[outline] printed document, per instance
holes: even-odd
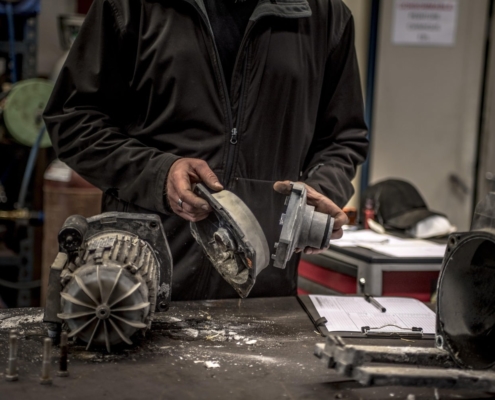
[[[337,296],[309,295],[319,315],[327,319],[326,327],[329,332],[361,332],[361,327],[368,326],[374,331],[381,332],[405,332],[414,327],[422,328],[424,334],[435,334],[435,313],[420,301],[412,298],[390,297],[374,297],[387,310],[384,314],[360,296]],[[381,329],[372,329],[382,327]]]

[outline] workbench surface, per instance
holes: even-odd
[[[487,398],[491,397],[482,393],[399,387],[366,388],[327,369],[313,354],[314,345],[325,340],[315,332],[314,326],[295,298],[278,298],[184,302],[173,303],[168,313],[158,313],[150,331],[143,337],[134,340],[135,345],[122,347],[110,355],[103,350],[86,351],[83,343],[71,343],[69,351],[69,378],[56,377],[57,362],[53,363],[53,384],[49,386],[40,385],[42,340],[45,335],[41,308],[0,310],[0,399],[42,400],[47,399],[182,399],[334,399],[406,399],[411,394],[408,399]],[[19,354],[19,382],[5,382],[4,375],[8,354],[8,333],[12,328],[20,331]],[[344,339],[350,343],[368,344],[373,343],[409,346],[433,346],[433,341],[406,342],[398,340],[370,339]],[[58,348],[53,347],[53,357],[57,360]]]

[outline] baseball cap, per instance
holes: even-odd
[[[410,183],[404,180],[392,179],[388,179],[372,185],[367,188],[362,198],[362,207],[364,207],[365,201],[370,198],[373,202],[377,221],[386,226],[397,229],[406,230],[411,228],[421,221],[433,216],[440,216],[445,217],[443,214],[429,210],[424,200],[417,189]]]

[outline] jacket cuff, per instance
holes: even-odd
[[[155,209],[159,212],[166,215],[172,215],[173,212],[168,204],[165,192],[168,174],[172,165],[176,161],[182,157],[171,154],[166,154],[162,163],[158,171],[155,184]]]
[[[319,164],[308,172],[304,178],[304,182],[333,201],[335,204],[341,208],[345,206],[354,193],[354,189],[351,180],[341,166],[334,164]]]

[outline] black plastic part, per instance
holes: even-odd
[[[57,317],[57,314],[61,312],[60,308],[61,306],[60,297],[60,293],[62,289],[60,276],[61,276],[62,269],[57,269],[51,268],[50,271],[45,305],[43,322],[48,323],[56,323],[60,324],[64,321]]]
[[[80,248],[84,240],[84,238],[88,229],[88,223],[85,217],[78,215],[74,215],[69,217],[68,217],[58,235],[58,240],[61,247],[63,249],[69,253],[75,251]]]
[[[438,286],[437,317],[437,344],[447,350],[458,365],[464,368],[485,369],[495,366],[495,288],[495,231],[474,231],[465,233],[457,233],[450,235]]]

